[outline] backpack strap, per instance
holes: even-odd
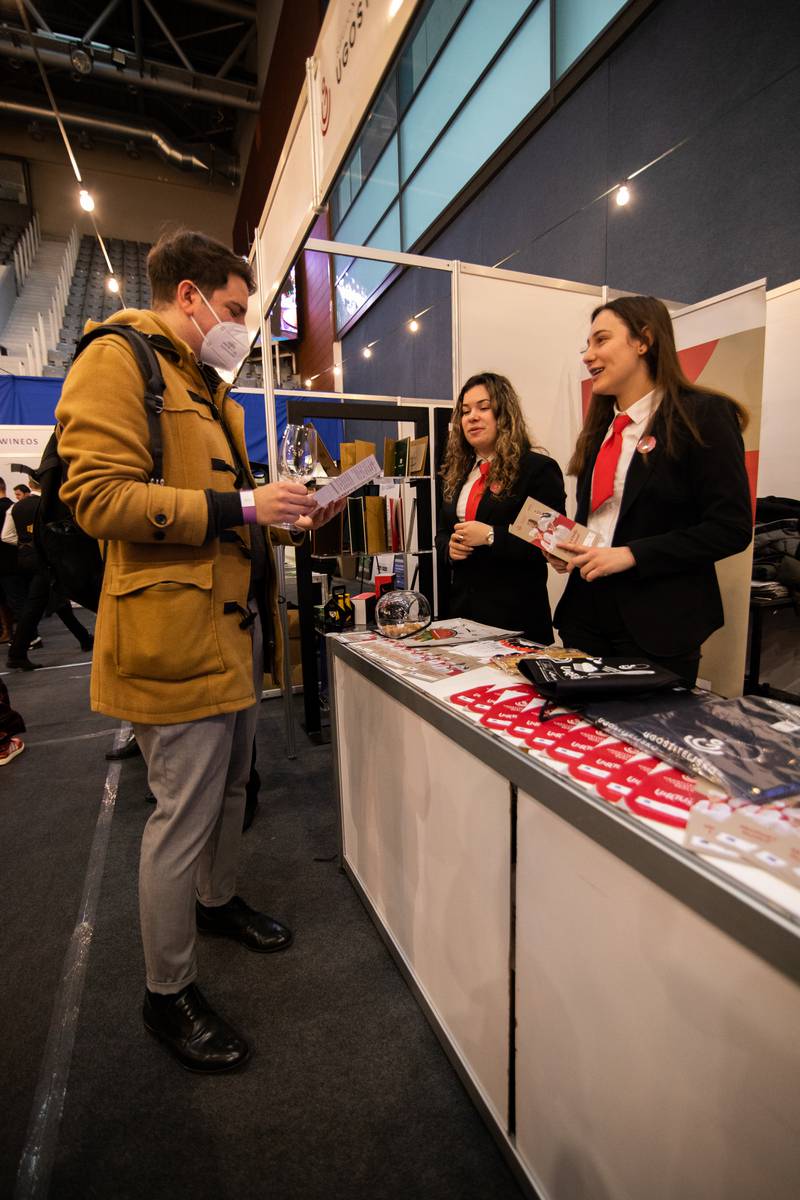
[[[122,337],[128,344],[133,352],[144,383],[144,400],[149,429],[150,451],[153,462],[151,482],[163,485],[163,445],[159,418],[163,410],[163,397],[165,385],[158,359],[148,337],[132,326],[124,324],[100,325],[82,337],[77,346],[73,362],[87,346],[98,338],[112,334]]]

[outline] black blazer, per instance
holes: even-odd
[[[701,445],[687,433],[681,433],[677,457],[667,457],[663,420],[657,412],[652,431],[657,443],[649,455],[635,452],[627,474],[613,545],[629,547],[636,561],[635,568],[600,581],[614,589],[621,616],[631,637],[647,653],[660,657],[678,656],[697,651],[704,640],[725,622],[714,562],[747,548],[753,533],[752,508],[741,433],[733,406],[722,397],[686,391],[682,396],[701,434]],[[587,468],[578,480],[576,520],[585,525],[589,511],[592,472],[605,430],[592,448]],[[558,629],[568,629],[572,619],[580,619],[578,581],[571,579],[553,618]]]
[[[508,532],[508,527],[516,518],[526,498],[531,497],[562,513],[566,510],[563,476],[558,464],[546,455],[528,450],[521,460],[519,476],[511,492],[496,497],[488,488],[481,498],[475,519],[493,526],[495,538],[493,545],[477,547],[465,561],[451,562],[447,552],[450,537],[457,520],[456,505],[464,480],[460,481],[452,498],[443,502],[439,510],[436,540],[440,569],[440,615],[461,616],[503,628],[523,630],[535,640],[548,644],[552,641],[552,625],[547,590],[547,564],[540,551]]]

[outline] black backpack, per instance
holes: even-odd
[[[96,613],[99,603],[104,567],[104,555],[99,543],[80,528],[71,511],[60,498],[60,488],[66,477],[66,465],[59,455],[57,426],[48,443],[37,470],[15,464],[13,468],[31,474],[41,486],[41,501],[34,521],[33,540],[40,559],[49,577],[51,588],[50,608],[54,609],[71,600]],[[157,357],[148,337],[129,325],[115,324],[99,326],[83,337],[77,347],[73,361],[97,338],[113,334],[122,337],[132,349],[144,382],[144,401],[147,413],[153,469],[150,482],[163,484],[163,450],[159,418],[163,408],[164,381]]]

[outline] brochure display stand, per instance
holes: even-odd
[[[328,639],[343,866],[521,1183],[544,1200],[670,1200],[679,1195],[748,1200],[756,1194],[786,1200],[795,1194],[800,1120],[795,1103],[800,1045],[792,1033],[800,1019],[800,891],[787,885],[758,893],[744,874],[729,873],[635,818],[587,793],[567,774],[556,774],[441,699],[459,686],[450,679],[421,688],[335,637]]]

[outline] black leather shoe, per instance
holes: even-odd
[[[269,953],[279,951],[289,947],[293,940],[291,930],[272,918],[252,909],[239,896],[234,896],[226,905],[208,908],[197,901],[197,927],[200,933],[233,938],[257,953]]]
[[[257,796],[252,798],[248,795],[246,799],[242,830],[246,831],[251,827],[257,810],[259,805],[259,800]]]
[[[7,667],[10,669],[16,669],[26,671],[32,671],[39,668],[41,664],[35,663],[30,660],[26,657],[18,658],[12,658],[10,655],[7,659]]]
[[[192,984],[175,995],[163,995],[146,990],[143,1008],[144,1027],[165,1045],[185,1069],[198,1073],[214,1073],[236,1069],[249,1058],[250,1050],[245,1040],[222,1018],[214,1012],[196,985]]]
[[[132,732],[127,739],[119,748],[108,751],[105,756],[106,760],[112,761],[116,761],[129,759],[141,754],[141,751],[136,740],[135,736]]]

